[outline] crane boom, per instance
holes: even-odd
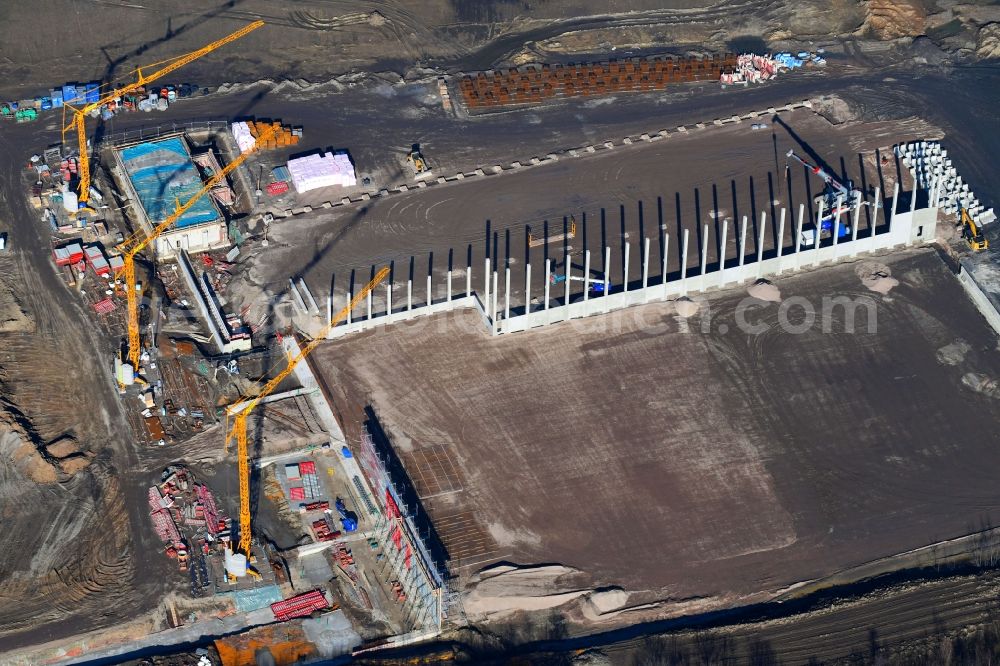
[[[89,160],[86,137],[85,120],[87,114],[120,96],[133,92],[158,79],[163,77],[233,41],[237,40],[263,26],[265,22],[257,20],[228,35],[197,50],[167,61],[166,65],[148,75],[142,74],[142,68],[136,68],[137,80],[102,97],[96,102],[86,104],[78,109],[69,105],[73,112],[73,120],[63,128],[63,136],[75,127],[77,133],[80,165],[79,171],[80,181],[79,202],[84,203],[89,200],[90,177]]]
[[[240,539],[238,551],[249,557],[251,544],[251,527],[248,444],[247,439],[246,421],[249,415],[260,402],[274,391],[293,371],[295,367],[326,339],[328,333],[356,307],[388,276],[390,271],[388,267],[383,267],[367,285],[353,297],[349,304],[339,311],[294,357],[290,358],[285,368],[269,381],[257,396],[238,403],[239,411],[227,412],[228,416],[235,414],[234,424],[227,436],[227,444],[234,436],[237,441],[237,451],[239,471],[240,501]]]
[[[793,149],[789,149],[786,156],[794,159],[808,169],[819,178],[838,195],[842,196],[846,202],[851,196],[850,190],[822,168],[813,165],[803,159],[796,154]]]
[[[146,248],[151,242],[176,223],[197,201],[242,164],[256,149],[274,133],[273,127],[266,127],[253,148],[239,155],[205,182],[201,189],[183,204],[179,205],[173,213],[154,227],[148,236],[140,228],[117,246],[123,255],[124,262],[121,272],[125,274],[127,307],[128,352],[129,360],[134,370],[138,371],[140,350],[140,336],[134,260],[135,256]]]

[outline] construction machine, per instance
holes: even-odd
[[[793,149],[789,149],[785,157],[795,160],[823,181],[824,185],[823,193],[814,198],[814,207],[822,212],[817,226],[802,230],[801,244],[807,246],[815,245],[821,237],[828,236],[833,233],[836,220],[840,216],[844,221],[838,226],[838,237],[843,238],[851,234],[850,217],[854,209],[859,205],[865,205],[863,193],[854,187],[852,182],[848,181],[846,185],[823,169],[808,162],[795,153]],[[819,232],[817,238],[817,227]]]
[[[225,37],[190,53],[149,65],[146,68],[163,65],[161,68],[149,74],[145,74],[142,67],[136,69],[136,81],[120,88],[116,88],[96,101],[78,107],[66,100],[64,107],[63,123],[67,112],[72,113],[72,120],[62,128],[64,143],[67,132],[75,129],[77,135],[79,154],[79,177],[78,200],[82,207],[88,202],[91,194],[90,186],[91,182],[88,143],[86,133],[85,120],[87,115],[120,98],[145,88],[147,84],[159,79],[231,42],[239,39],[264,25],[264,21],[255,21]]]
[[[366,286],[359,291],[346,306],[342,309],[295,355],[289,355],[286,367],[279,372],[253,397],[247,397],[226,409],[227,425],[226,447],[234,438],[237,443],[238,471],[240,495],[239,540],[237,553],[249,561],[252,539],[250,500],[250,465],[247,432],[247,420],[255,408],[267,399],[294,370],[298,363],[310,355],[327,337],[328,333],[332,330],[355,308],[364,301],[373,290],[390,274],[389,267],[383,267]],[[232,428],[228,427],[229,417],[233,417]],[[247,573],[253,574],[252,569],[247,569]]]
[[[988,249],[989,243],[978,226],[969,214],[967,209],[961,207],[960,216],[960,223],[962,227],[962,235],[968,243],[970,247],[973,251],[980,251]]]
[[[431,171],[420,149],[420,144],[413,144],[410,152],[407,157],[407,159],[414,171],[417,178],[423,178],[431,175]]]

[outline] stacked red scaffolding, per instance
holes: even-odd
[[[208,487],[203,484],[196,485],[197,495],[203,508],[204,516],[209,531],[213,536],[218,532],[219,526],[218,513],[214,498]]]
[[[317,589],[285,600],[271,604],[271,608],[277,620],[284,621],[295,618],[310,616],[313,612],[326,609],[330,606],[324,595]]]

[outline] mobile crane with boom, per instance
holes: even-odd
[[[811,246],[817,243],[820,237],[832,234],[836,218],[846,214],[849,221],[851,212],[860,204],[867,204],[863,200],[863,193],[854,187],[850,181],[845,185],[824,169],[808,162],[795,153],[793,149],[789,149],[785,157],[795,160],[823,181],[825,191],[814,199],[814,206],[823,213],[817,224],[819,235],[816,227],[802,230],[801,245]],[[851,234],[850,221],[839,224],[838,234],[841,239]]]

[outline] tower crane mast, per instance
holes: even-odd
[[[376,274],[372,280],[353,297],[351,301],[332,318],[296,355],[289,358],[286,367],[267,382],[258,395],[239,402],[227,410],[227,417],[234,416],[232,428],[227,432],[226,445],[235,438],[237,442],[237,448],[240,495],[239,540],[238,551],[249,558],[252,538],[250,503],[250,465],[247,436],[247,420],[252,411],[268,396],[293,372],[295,367],[326,339],[329,332],[343,320],[356,307],[389,275],[390,269],[384,266]]]

